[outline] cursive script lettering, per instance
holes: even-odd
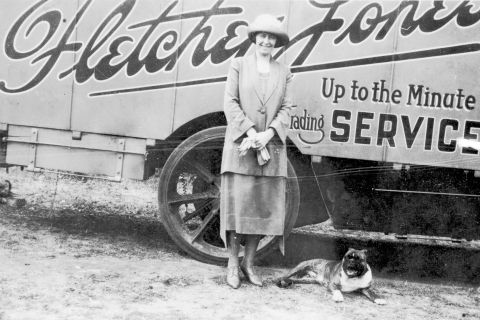
[[[217,39],[212,39],[215,18],[241,14],[244,10],[238,6],[224,6],[224,0],[218,0],[210,8],[176,14],[173,11],[179,7],[179,1],[171,1],[155,19],[138,22],[125,27],[129,31],[145,28],[144,34],[136,37],[129,34],[118,34],[127,19],[131,16],[137,0],[124,0],[105,17],[88,39],[79,39],[71,40],[80,24],[86,22],[92,0],[86,0],[64,31],[61,27],[64,19],[61,11],[54,9],[42,11],[42,7],[49,0],[40,0],[22,14],[12,25],[6,36],[4,47],[7,58],[14,60],[28,60],[33,65],[44,62],[33,77],[17,87],[7,84],[8,79],[0,81],[0,91],[7,93],[21,93],[36,87],[51,73],[63,53],[76,53],[77,59],[71,67],[59,73],[59,80],[72,75],[77,83],[83,83],[92,78],[101,81],[109,80],[123,69],[129,77],[134,76],[144,69],[146,73],[168,72],[174,70],[179,60],[187,51],[191,53],[190,62],[193,67],[198,67],[208,59],[213,64],[222,64],[234,56],[244,56],[251,45],[248,39],[238,41],[238,30],[247,26],[246,22],[240,19],[231,19],[226,26],[218,26],[224,33]],[[305,62],[327,33],[338,33],[332,38],[335,45],[345,41],[358,44],[372,38],[380,42],[398,25],[400,34],[405,37],[417,30],[427,33],[433,33],[442,29],[448,23],[454,23],[460,28],[473,26],[480,21],[480,10],[473,12],[471,1],[462,1],[453,8],[447,8],[442,1],[432,1],[429,8],[420,9],[419,1],[400,1],[397,7],[387,12],[380,1],[373,1],[360,8],[356,14],[340,17],[341,10],[348,5],[349,1],[327,1],[309,0],[308,4],[316,10],[315,15],[322,18],[317,22],[306,27],[293,36],[289,44],[276,53],[276,59],[301,42],[306,42],[292,62],[293,70],[304,67]],[[23,29],[27,38],[40,24],[49,26],[41,41],[33,41],[32,48],[20,50],[16,44]],[[192,20],[195,22],[194,27],[180,38],[179,29],[172,27],[167,23]],[[369,60],[365,63],[380,63],[384,60],[390,62],[394,60],[391,56],[384,59]],[[439,49],[439,54],[458,54],[465,52],[453,47],[452,53],[447,53]],[[56,36],[60,39],[51,48],[47,47]],[[408,54],[403,58],[414,59],[416,53]],[[152,43],[149,48],[145,47],[147,43]],[[196,47],[186,50],[195,43]],[[475,46],[468,50],[478,50]]]
[[[90,4],[92,0],[88,0],[80,9],[62,37],[55,48],[46,51],[32,60],[32,65],[46,58],[46,61],[40,70],[31,80],[21,87],[13,89],[7,87],[5,81],[0,81],[0,90],[9,93],[15,93],[27,91],[40,83],[51,71],[63,52],[73,52],[77,51],[82,47],[82,43],[78,42],[68,43],[69,39],[72,34],[77,23],[83,15],[86,9]],[[20,54],[15,48],[14,41],[17,35],[22,19],[24,20],[39,7],[47,1],[43,0],[29,10],[14,24],[7,37],[5,48],[11,47],[9,51],[6,50],[7,56],[13,59],[23,59],[35,53],[40,50],[41,46],[31,50],[29,54]],[[57,9],[43,14],[41,21],[49,22],[50,30],[41,44],[45,45],[48,42],[58,28],[58,21],[59,17]],[[32,25],[29,30],[31,30],[40,20],[37,19]]]

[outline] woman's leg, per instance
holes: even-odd
[[[261,277],[257,275],[253,267],[255,255],[261,236],[257,235],[245,235],[246,244],[245,245],[245,255],[241,265],[241,269],[249,281],[253,284],[258,286],[262,286],[263,284]]]
[[[242,265],[246,267],[253,267],[256,251],[261,237],[258,235],[245,235],[246,240],[245,247],[245,254],[244,258],[242,262]]]
[[[229,256],[228,263],[228,267],[238,267],[239,265],[239,259],[238,257],[240,249],[240,241],[239,237],[235,231],[227,231],[228,245],[227,245]]]
[[[235,231],[227,231],[227,248],[229,253],[227,278],[226,279],[229,286],[236,289],[240,286],[239,267],[239,261],[238,256],[240,248],[240,244],[239,237]]]

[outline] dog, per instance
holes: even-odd
[[[302,262],[276,281],[277,286],[284,288],[288,287],[294,283],[316,283],[326,285],[329,290],[332,294],[332,297],[335,302],[340,302],[344,301],[342,292],[348,293],[358,291],[365,295],[368,299],[377,304],[382,305],[386,304],[386,301],[378,296],[372,289],[372,273],[370,268],[366,261],[366,250],[358,250],[350,248],[346,253],[341,261],[337,261],[320,259],[315,259]]]

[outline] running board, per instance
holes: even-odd
[[[480,250],[480,240],[473,240],[469,241],[465,239],[456,239],[447,237],[416,235],[403,235],[392,233],[387,234],[379,232],[344,229],[335,229],[328,220],[326,222],[294,228],[291,232],[298,235],[313,236],[321,238],[345,239],[365,241],[374,241],[403,244],[405,243],[452,248],[458,248],[476,250]]]

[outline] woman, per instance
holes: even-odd
[[[289,39],[280,22],[273,15],[259,15],[248,28],[249,39],[254,43],[255,52],[251,55],[233,60],[228,74],[225,91],[224,110],[228,122],[222,159],[221,196],[220,206],[221,218],[221,236],[227,246],[229,254],[227,278],[228,285],[235,289],[240,286],[239,268],[250,282],[262,287],[262,278],[254,271],[253,264],[258,244],[262,235],[284,236],[285,220],[285,194],[287,170],[286,136],[290,121],[290,113],[292,106],[290,92],[291,74],[288,68],[272,59],[272,51],[287,44]],[[241,237],[245,239],[245,256],[240,265],[238,257]]]

